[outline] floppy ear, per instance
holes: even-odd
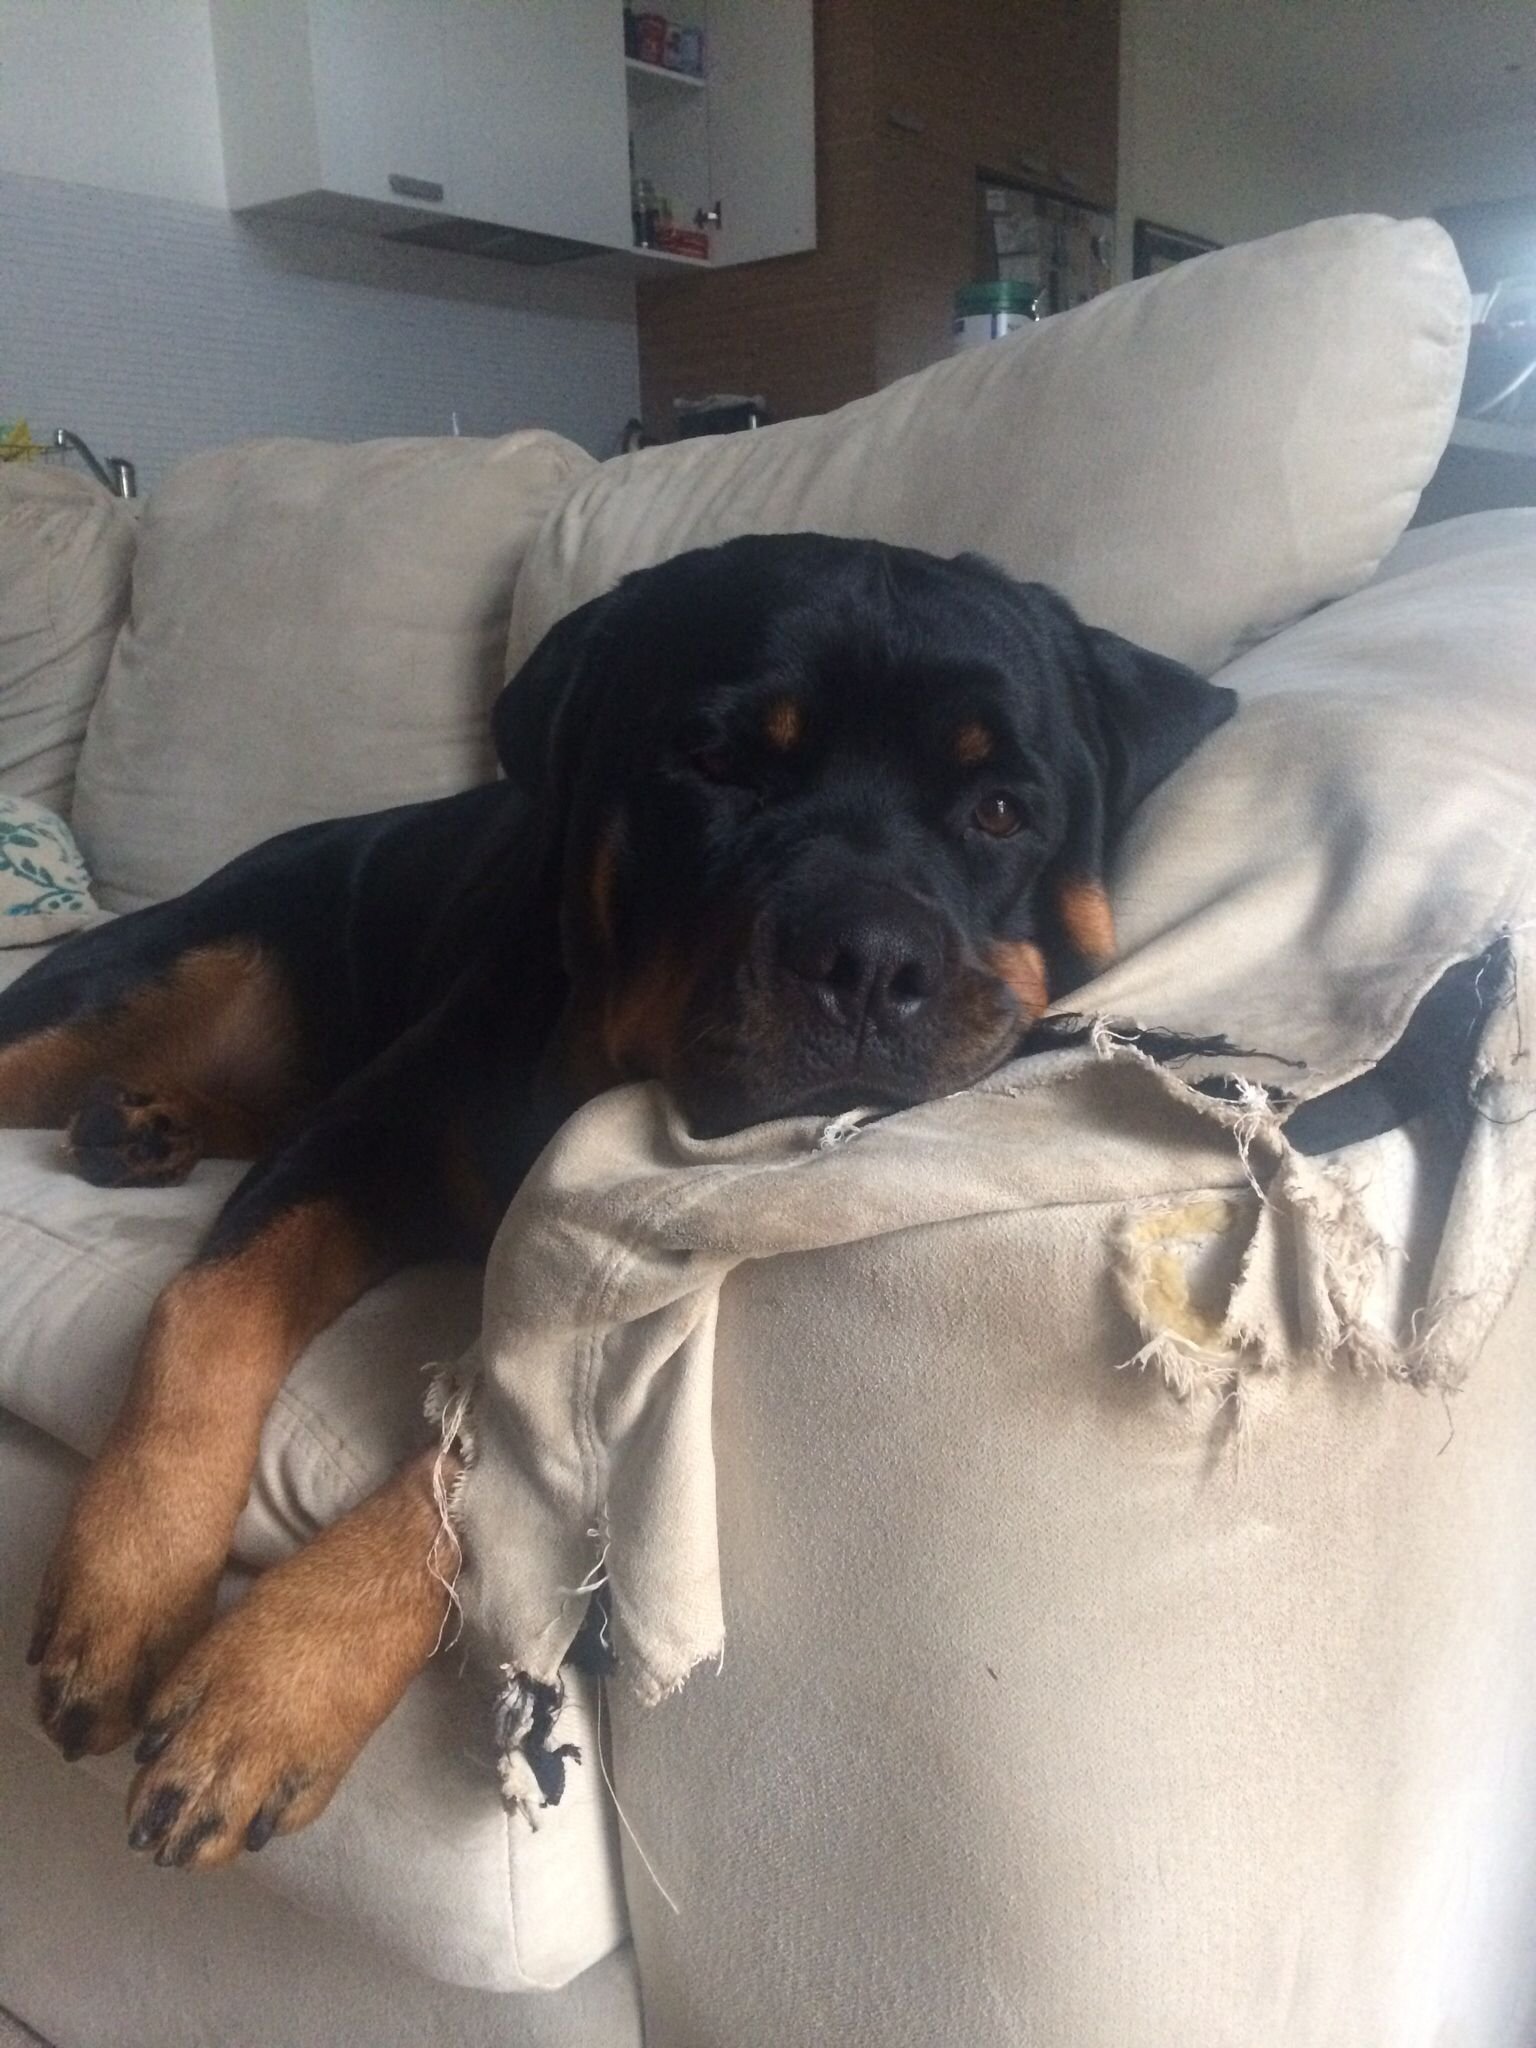
[[[1238,704],[1235,692],[1211,683],[1180,663],[1140,647],[1105,629],[1077,626],[1082,655],[1077,700],[1078,743],[1068,770],[1068,831],[1053,871],[1053,905],[1064,939],[1090,969],[1106,965],[1116,952],[1115,933],[1103,881],[1114,848],[1137,807],[1208,735],[1230,717]]]
[[[1081,631],[1090,666],[1089,688],[1096,699],[1104,766],[1106,825],[1111,845],[1138,806],[1213,731],[1228,720],[1238,705],[1234,691],[1210,682],[1181,663],[1144,649],[1106,629],[1083,627]]]
[[[587,602],[555,624],[503,687],[492,709],[491,728],[498,759],[506,779],[534,799],[566,799],[580,744],[604,675],[605,628],[615,608],[616,591]]]

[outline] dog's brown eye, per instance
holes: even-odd
[[[973,812],[973,821],[980,830],[996,838],[1010,837],[1018,832],[1023,822],[1021,811],[1012,798],[1002,792],[995,792],[979,800]]]

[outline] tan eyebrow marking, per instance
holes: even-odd
[[[980,721],[972,720],[960,726],[954,737],[954,756],[962,767],[978,766],[990,757],[994,749],[994,737]]]
[[[790,751],[803,736],[803,718],[802,707],[794,697],[784,696],[774,700],[767,709],[763,729],[768,742],[779,751]]]

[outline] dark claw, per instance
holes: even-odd
[[[200,1695],[182,1700],[157,1719],[144,1727],[134,1754],[136,1761],[142,1764],[151,1763],[157,1759],[191,1716],[198,1703]]]
[[[131,1827],[128,1838],[129,1848],[136,1850],[143,1849],[165,1834],[179,1816],[187,1795],[183,1788],[174,1785],[163,1787],[155,1793],[148,1806]],[[155,1861],[162,1861],[158,1854]]]
[[[224,1816],[216,1812],[204,1816],[187,1828],[181,1836],[163,1844],[153,1859],[158,1866],[184,1868],[191,1862],[200,1846],[224,1826]]]
[[[146,1729],[134,1751],[134,1761],[142,1765],[146,1765],[156,1760],[168,1746],[175,1732],[174,1727],[164,1720]]]
[[[65,1761],[73,1762],[85,1753],[86,1741],[95,1718],[95,1710],[86,1703],[78,1702],[66,1709],[59,1717],[53,1733]]]
[[[26,1653],[26,1664],[34,1666],[41,1662],[50,1641],[55,1623],[55,1614],[51,1611],[38,1616]]]
[[[282,1779],[272,1796],[256,1814],[248,1826],[245,1837],[245,1847],[255,1853],[264,1848],[273,1836],[284,1814],[294,1799],[309,1781],[308,1774],[301,1772],[291,1772]]]
[[[276,1830],[281,1808],[265,1807],[259,1811],[249,1824],[245,1836],[245,1848],[252,1853],[261,1851],[272,1838]]]

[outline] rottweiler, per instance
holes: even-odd
[[[298,828],[253,849],[186,894],[72,938],[0,996],[0,1125],[63,1128],[74,1168],[100,1186],[172,1184],[204,1154],[254,1159],[197,1254],[154,1304],[124,1403],[75,1499],[42,1586],[32,1647],[41,1720],[67,1758],[139,1738],[128,1839],[166,1864],[215,1865],[310,1820],[437,1643],[445,1614],[445,1539],[427,1450],[214,1621],[214,1601],[270,1404],[300,1350],[365,1291],[410,1262],[482,1255],[521,1178],[568,1113],[627,1078],[663,1082],[704,1135],[783,1115],[910,1104],[968,1086],[1009,1058],[1047,1003],[1106,963],[1115,948],[1105,863],[1134,807],[1234,709],[1232,693],[1079,618],[1061,597],[976,559],[803,534],[741,538],[635,573],[555,626],[497,700],[492,725],[505,780],[437,801]]]

